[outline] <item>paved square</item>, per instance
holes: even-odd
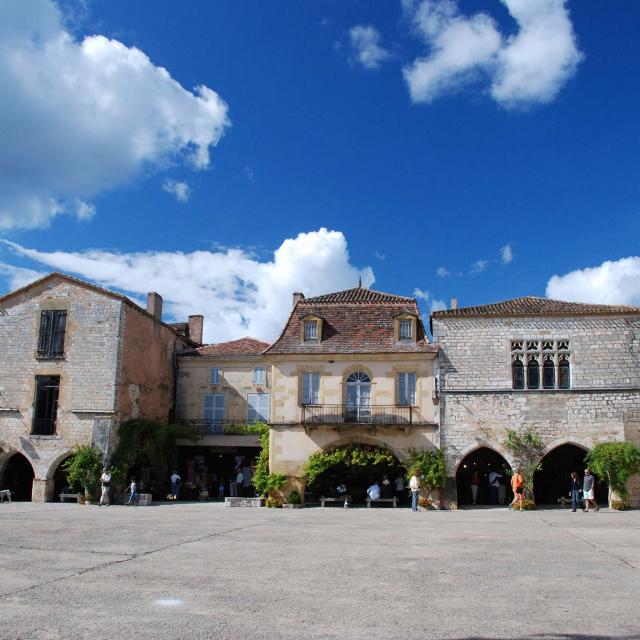
[[[162,639],[367,638],[583,638],[640,637],[640,512],[574,514],[567,510],[512,514],[503,510],[415,513],[402,509],[306,509],[302,510],[228,509],[216,504],[179,504],[137,508],[17,503],[0,505],[0,637],[16,639]]]

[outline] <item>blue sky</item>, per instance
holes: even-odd
[[[406,295],[418,293],[424,313],[456,296],[464,306],[524,295],[548,295],[568,299],[640,305],[639,215],[640,91],[638,84],[640,7],[636,2],[537,0],[327,2],[137,2],[110,0],[52,2],[7,0],[0,9],[0,90],[5,98],[0,114],[4,143],[0,156],[0,268],[0,293],[51,270],[64,270],[142,299],[149,288],[165,295],[167,318],[205,311],[209,341],[249,334],[271,339],[284,319],[293,289],[311,295],[355,285],[359,275],[374,288]]]

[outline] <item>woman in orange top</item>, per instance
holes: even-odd
[[[514,496],[512,503],[509,506],[510,511],[517,500],[519,504],[520,511],[522,509],[522,505],[524,498],[524,480],[518,469],[511,477],[511,485]]]

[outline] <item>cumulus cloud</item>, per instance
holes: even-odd
[[[0,263],[0,275],[4,277],[8,285],[9,290],[13,290],[18,289],[46,275],[42,272],[26,268],[18,267],[4,263]]]
[[[610,304],[625,304],[635,306],[640,306],[640,257],[635,256],[613,261],[607,261],[598,266],[573,271],[563,275],[555,275],[547,282],[546,293],[548,298],[580,302]]]
[[[412,99],[416,103],[429,103],[444,94],[473,83],[485,83],[494,99],[505,107],[512,107],[552,101],[567,81],[573,76],[582,57],[577,45],[565,0],[501,0],[518,26],[517,33],[508,36],[502,35],[493,17],[483,12],[470,16],[461,15],[456,0],[406,0],[404,4],[417,31],[429,48],[429,55],[416,59],[402,70]]]
[[[377,69],[381,63],[390,57],[389,52],[379,45],[380,35],[376,28],[372,26],[358,25],[350,29],[350,42],[352,47],[355,60],[367,69]]]
[[[15,243],[4,241],[17,254],[49,268],[75,274],[109,288],[115,288],[135,297],[143,296],[152,289],[164,297],[166,316],[179,320],[198,313],[205,314],[205,341],[224,341],[248,335],[267,340],[274,340],[288,316],[294,291],[301,291],[308,296],[355,287],[360,277],[364,286],[371,286],[376,278],[371,267],[358,268],[351,264],[346,239],[342,233],[322,228],[284,240],[269,260],[261,260],[246,250],[229,248],[209,251],[181,252],[153,252],[121,254],[103,250],[90,250],[78,252],[46,252],[29,249]]]
[[[87,220],[95,211],[88,201],[100,192],[130,182],[144,171],[159,170],[180,162],[198,171],[209,166],[211,148],[217,144],[229,124],[226,104],[212,89],[201,85],[190,91],[184,88],[163,68],[157,66],[140,50],[100,35],[90,35],[78,42],[65,28],[60,11],[52,0],[4,0],[0,5],[0,117],[3,132],[0,150],[0,229],[43,227],[56,216],[65,213]]]
[[[450,275],[450,271],[446,268],[444,267],[441,267],[437,268],[436,273],[438,277],[446,277]]]
[[[474,262],[471,266],[471,268],[469,273],[473,275],[481,273],[485,270],[490,263],[490,261],[488,260],[481,259]]]
[[[511,243],[509,243],[500,248],[500,259],[503,264],[508,264],[512,262],[513,258],[513,253]]]
[[[447,305],[445,301],[441,299],[433,299],[430,306],[430,313],[447,309]]]
[[[187,202],[190,197],[190,190],[189,186],[186,182],[182,182],[176,181],[170,179],[166,179],[163,184],[163,190],[175,196],[176,200],[179,202]]]
[[[426,301],[430,299],[431,295],[429,291],[425,291],[418,288],[415,288],[413,294],[416,299],[420,299]]]

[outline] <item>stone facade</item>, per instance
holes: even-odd
[[[531,430],[542,436],[548,453],[563,444],[574,444],[586,450],[603,441],[630,440],[640,445],[640,312],[633,310],[597,314],[551,315],[493,315],[482,318],[482,307],[477,316],[442,312],[432,315],[432,334],[439,345],[441,430],[441,443],[446,447],[450,484],[448,491],[449,500],[455,504],[455,477],[458,466],[467,454],[482,446],[495,450],[512,465],[512,460],[503,445],[507,430]],[[570,361],[570,389],[513,389],[512,368],[512,343],[520,340],[569,341],[568,350]],[[640,503],[640,486],[637,478],[631,481],[632,501],[636,506]]]
[[[115,430],[121,421],[136,417],[166,421],[172,408],[174,376],[173,369],[174,351],[194,345],[152,316],[123,297],[60,274],[54,274],[0,299],[0,334],[3,347],[0,360],[0,481],[6,465],[15,452],[24,455],[34,470],[32,497],[35,502],[53,499],[53,477],[60,463],[69,456],[75,444],[93,444],[106,451],[115,445]],[[60,376],[60,382],[54,435],[33,435],[36,376]],[[67,313],[63,357],[49,358],[37,356],[41,314],[44,310],[63,310]]]

